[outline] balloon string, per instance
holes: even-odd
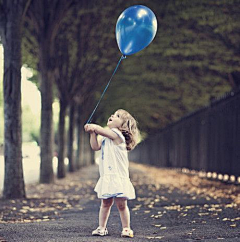
[[[89,118],[86,124],[90,123],[92,120],[92,118],[101,101],[107,89],[110,84],[111,81],[117,70],[119,66],[121,61],[127,57],[124,55],[122,55],[112,75],[105,88],[102,94],[101,95],[101,96],[98,102]]]

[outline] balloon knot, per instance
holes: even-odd
[[[122,59],[126,59],[127,58],[126,55],[122,55]]]

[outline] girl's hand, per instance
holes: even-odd
[[[87,124],[84,126],[85,132],[92,133],[94,132],[94,125],[92,124]]]

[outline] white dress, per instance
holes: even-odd
[[[99,165],[100,178],[99,179],[94,190],[97,194],[99,199],[106,199],[112,197],[123,197],[129,199],[135,199],[135,191],[129,177],[129,163],[127,151],[126,146],[125,139],[121,132],[116,128],[110,129],[115,132],[123,141],[121,144],[117,145],[109,138],[103,138],[101,149],[101,155]]]

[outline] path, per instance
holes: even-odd
[[[137,199],[129,202],[132,226],[136,236],[132,239],[124,239],[120,237],[121,229],[119,215],[115,206],[113,207],[108,224],[109,236],[103,237],[91,237],[91,231],[97,227],[98,213],[100,203],[93,190],[98,178],[98,166],[90,166],[72,174],[68,174],[67,178],[57,181],[52,185],[27,185],[28,200],[12,200],[6,201],[0,200],[0,241],[35,242],[70,242],[129,241],[138,241],[142,242],[149,241],[217,241],[221,240],[229,242],[240,241],[240,207],[239,186],[230,185],[204,180],[196,176],[191,176],[180,173],[176,170],[162,169],[140,165],[132,163],[130,172],[133,183],[136,189]]]

